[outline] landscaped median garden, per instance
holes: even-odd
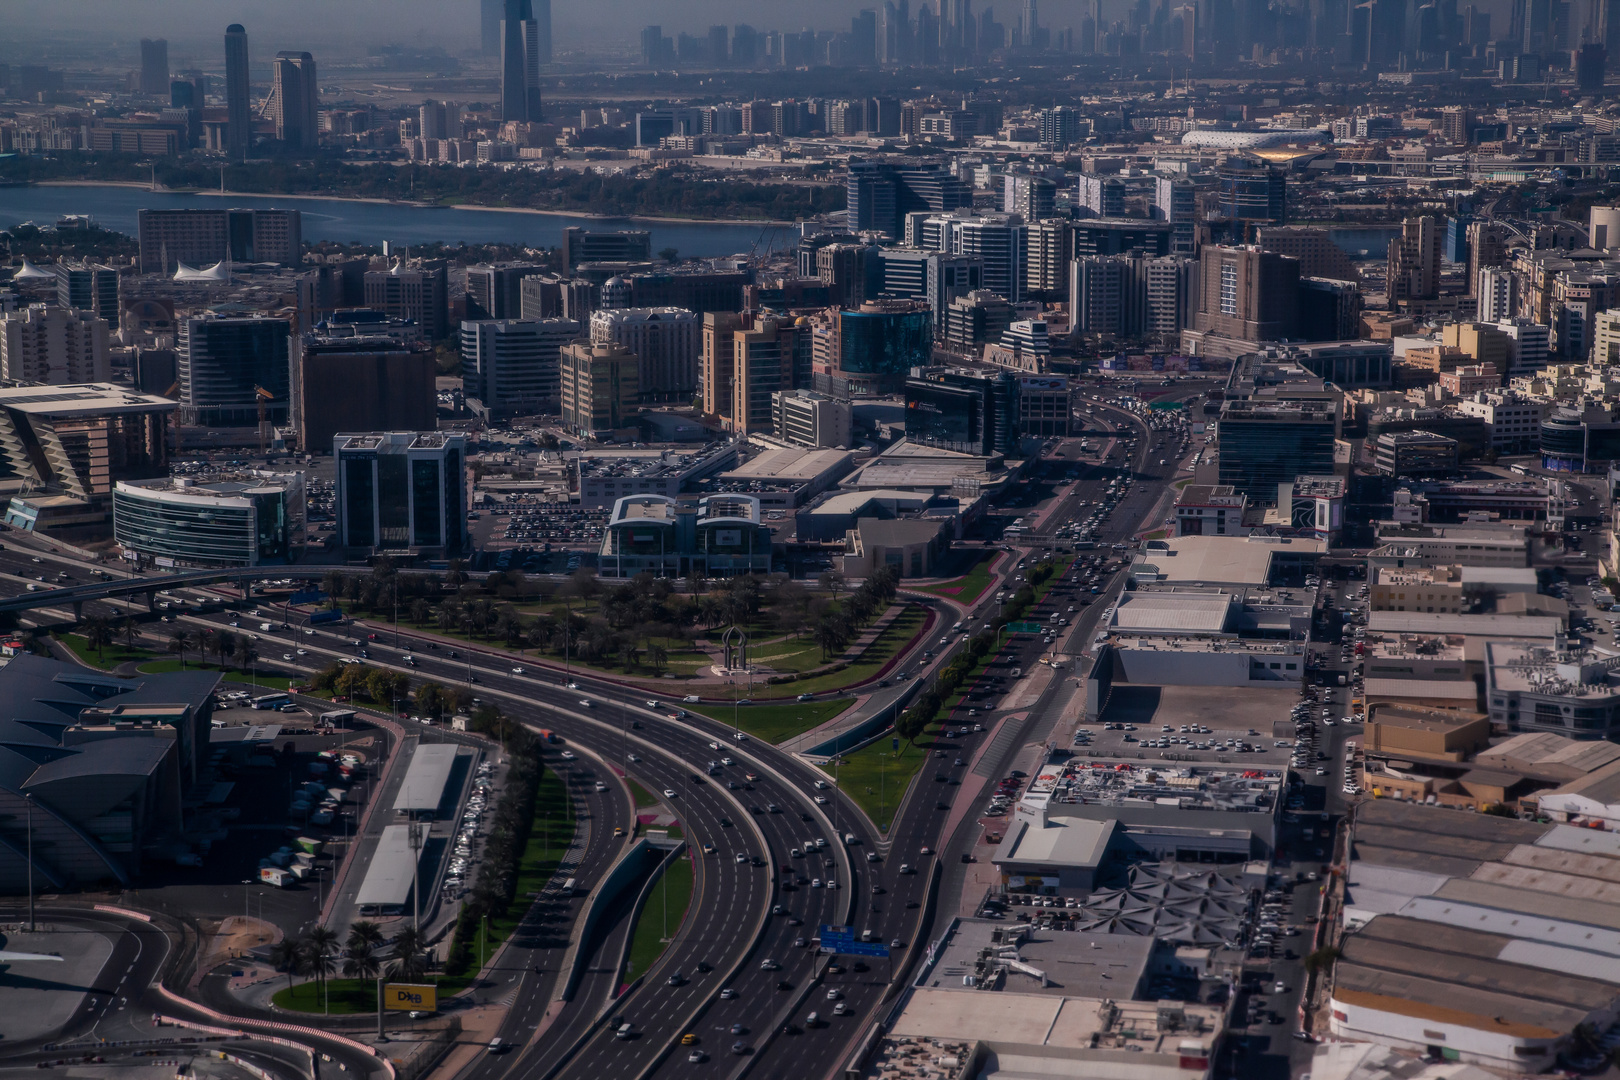
[[[649,891],[634,928],[623,977],[626,982],[647,974],[674,938],[687,913],[695,885],[692,857],[689,849],[671,861]]]
[[[1052,562],[1043,562],[1030,569],[1027,579],[984,630],[967,641],[966,647],[938,673],[932,684],[922,688],[891,729],[876,740],[820,767],[830,775],[837,775],[841,791],[857,803],[880,831],[887,831],[893,813],[907,785],[927,760],[932,750],[940,743],[939,732],[962,696],[995,657],[1000,630],[1008,623],[1018,621],[1049,591],[1072,560],[1067,558]]]

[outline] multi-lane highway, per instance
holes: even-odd
[[[569,1005],[527,1052],[483,1058],[472,1071],[478,1077],[550,1075],[570,1048],[561,1075],[735,1077],[742,1068],[767,1079],[831,1076],[878,1012],[892,981],[929,935],[919,926],[937,859],[944,859],[945,900],[936,919],[955,912],[961,877],[957,858],[977,838],[971,813],[948,839],[939,836],[959,787],[930,781],[958,755],[970,761],[988,732],[955,740],[951,759],[930,761],[911,788],[887,836],[877,836],[855,805],[823,783],[824,775],[798,758],[757,740],[735,741],[731,726],[695,715],[672,721],[667,706],[650,707],[644,691],[576,672],[569,687],[551,670],[515,672],[505,657],[459,646],[462,656],[405,634],[396,648],[380,633],[367,662],[446,683],[462,683],[521,722],[553,730],[565,741],[546,748],[547,763],[563,772],[591,833],[575,875],[585,886],[598,881],[624,848],[612,829],[629,822],[626,792],[587,755],[565,762],[562,749],[588,746],[661,797],[680,820],[696,869],[692,910],[661,959],[634,991],[611,1007],[628,918],[622,901],[581,948],[587,971]],[[558,992],[564,943],[584,900],[537,906],[540,933],[520,934],[483,996],[510,1004],[500,1037],[514,1048],[528,1043]],[[1092,430],[1108,446],[1134,432],[1139,444],[1124,462],[1137,482],[1094,532],[1102,549],[1151,526],[1177,462],[1158,465],[1152,435],[1137,415],[1097,402],[1092,413],[1113,431]],[[1070,441],[1053,463],[1033,466],[1061,485],[1036,528],[1020,541],[1027,555],[1049,550],[1056,531],[1075,519],[1083,504],[1098,505],[1119,465],[1060,458],[1078,445]],[[357,627],[261,632],[261,656],[293,655],[279,667],[312,670],[353,654]],[[1045,737],[1075,690],[1073,679],[1059,678],[979,763],[985,777],[1001,776],[1028,742]],[[842,957],[834,974],[810,944],[823,923],[846,924],[898,945],[891,959],[855,964]],[[0,594],[16,593],[37,577],[90,581],[83,566],[16,548],[0,552]],[[1098,601],[1073,618],[1061,649],[1079,655],[1107,605]],[[237,618],[229,609],[179,614],[182,623],[218,631]],[[87,601],[86,614],[121,615],[146,608],[143,596],[136,601]],[[976,622],[995,612],[993,589],[960,613]],[[728,756],[735,762],[707,776],[706,763]],[[959,638],[927,667],[949,663]],[[1061,604],[1075,589],[1065,581],[1051,600]],[[1117,596],[1118,580],[1108,578],[1101,602]],[[630,1023],[633,1038],[614,1037],[620,1023]],[[812,1010],[822,1018],[815,1028],[804,1023]],[[1073,484],[1055,473],[1078,471]]]

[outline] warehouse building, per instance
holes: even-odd
[[[1520,821],[1383,799],[1360,805],[1351,836],[1353,855],[1346,878],[1340,956],[1332,971],[1329,1030],[1336,1039],[1361,1041],[1520,1074],[1549,1070],[1582,1026],[1602,1032],[1620,1017],[1620,903],[1611,882],[1620,879],[1620,851],[1613,834],[1565,825]]]

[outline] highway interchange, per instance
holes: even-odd
[[[956,911],[962,880],[960,859],[977,837],[973,813],[964,814],[950,838],[940,835],[958,786],[928,784],[937,766],[964,774],[948,760],[925,763],[886,836],[878,836],[859,809],[804,760],[756,740],[736,741],[731,726],[693,714],[672,721],[667,701],[651,707],[645,691],[575,670],[570,678],[531,666],[518,675],[503,656],[462,646],[460,657],[406,633],[395,648],[379,626],[367,663],[450,684],[476,679],[472,692],[522,723],[556,732],[563,742],[546,747],[547,763],[566,779],[589,838],[574,875],[586,893],[630,845],[633,808],[616,770],[659,792],[680,821],[697,868],[691,914],[657,964],[631,993],[615,1002],[629,906],[621,901],[581,949],[585,972],[566,1007],[557,1005],[567,933],[587,900],[548,901],[551,932],[514,943],[482,996],[510,1004],[499,1035],[511,1053],[482,1057],[465,1075],[478,1078],[621,1077],[820,1077],[833,1075],[877,1019],[921,947]],[[1135,483],[1096,536],[1102,549],[1155,525],[1179,461],[1162,464],[1138,416],[1089,400],[1096,410],[1088,437],[1110,439],[1102,424],[1139,436],[1128,463]],[[1033,468],[1079,472],[1072,486],[1063,481],[1042,529],[1018,541],[1030,557],[1050,549],[1053,530],[1078,516],[1079,503],[1099,504],[1116,469],[1073,463],[1078,439],[1057,445],[1058,456]],[[354,655],[358,626],[261,633],[260,656],[278,669],[313,670]],[[1077,688],[1073,676],[1054,679],[1011,737],[998,740],[977,767],[981,775],[999,778],[1028,743],[1044,739]],[[0,594],[16,594],[29,581],[65,570],[75,584],[94,581],[83,564],[10,546],[0,553]],[[804,945],[824,923],[849,925],[895,947],[888,961],[829,958]],[[1116,573],[1092,605],[1080,608],[1057,650],[1079,655],[1121,582]],[[215,600],[214,609],[177,615],[183,624],[218,631],[239,618],[212,593],[190,588],[183,594]],[[958,618],[979,623],[997,610],[993,588],[967,609],[933,599],[943,627]],[[83,612],[120,618],[147,610],[142,596],[132,601],[87,601]],[[957,638],[926,666],[901,658],[921,678],[949,662],[966,638]],[[955,754],[971,762],[987,732],[958,739]],[[724,755],[736,761],[710,777],[705,764]],[[569,747],[592,751],[567,762],[560,754]],[[1172,393],[1198,401],[1198,389],[1182,386]],[[634,1038],[615,1038],[620,1023],[632,1024]],[[1009,646],[1037,655],[1025,637]],[[806,855],[806,842],[821,839],[825,848]],[[933,642],[932,633],[913,647],[918,654]],[[839,885],[809,888],[811,878]],[[1108,465],[1123,464],[1123,446]],[[1079,591],[1065,582],[1060,597]],[[822,1023],[805,1025],[812,1010]]]

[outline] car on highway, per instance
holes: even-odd
[[[729,1000],[733,999],[737,996],[735,989],[729,988],[722,989],[719,996],[723,1000]]]
[[[579,700],[580,706],[586,708],[592,708],[593,704],[592,700],[588,698],[583,698]]]
[[[662,795],[666,798],[673,798],[677,796],[676,790],[672,788],[665,788]]]

